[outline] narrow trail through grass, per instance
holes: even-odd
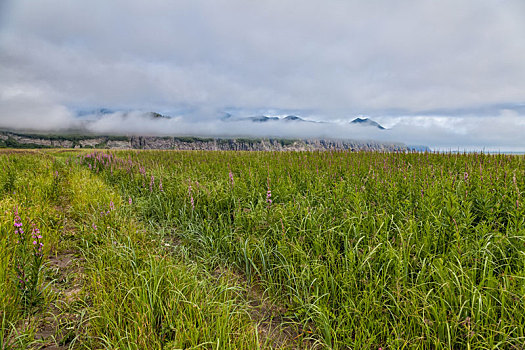
[[[133,200],[134,211],[143,222],[152,222],[162,227],[175,227],[174,232],[194,260],[205,266],[227,266],[241,272],[249,284],[255,284],[286,310],[284,315],[302,329],[314,331],[312,338],[331,348],[467,348],[522,347],[525,342],[524,264],[523,260],[525,236],[523,194],[525,190],[524,158],[515,156],[472,154],[394,154],[337,152],[313,153],[256,153],[220,152],[115,151],[85,155],[83,164]]]
[[[300,349],[317,347],[314,342],[309,340],[312,331],[301,331],[298,325],[290,319],[283,317],[285,310],[271,302],[266,293],[247,281],[241,272],[224,265],[204,264],[200,261],[196,261],[179,239],[171,227],[160,225],[135,214],[136,208],[126,200],[126,194],[120,191],[120,199],[115,200],[115,212],[127,221],[126,232],[135,231],[135,235],[127,237],[128,241],[124,242],[127,252],[111,250],[111,254],[97,252],[99,258],[104,255],[104,265],[113,260],[112,266],[122,264],[116,259],[124,253],[127,257],[126,262],[138,252],[143,254],[147,252],[148,266],[153,261],[166,265],[163,274],[196,274],[197,278],[194,282],[198,284],[191,292],[196,294],[191,296],[200,302],[198,308],[203,308],[203,318],[218,317],[213,323],[201,324],[199,320],[192,320],[190,314],[188,322],[197,322],[190,327],[197,327],[192,332],[209,334],[213,338],[218,336],[217,343],[220,348],[275,348]],[[179,340],[184,348],[191,345],[181,331],[190,325],[179,325],[168,332],[182,333]],[[116,217],[106,218],[114,214],[111,209],[101,213],[104,225],[117,223]],[[111,233],[110,238],[115,240],[115,229],[122,230],[111,226],[106,226],[106,230],[102,230],[103,234]],[[167,275],[150,275],[157,285],[162,284]],[[85,256],[90,266],[102,263],[93,256]],[[210,308],[223,307],[222,315],[214,316]],[[101,234],[101,225],[95,222],[90,224],[97,234]],[[146,281],[138,287],[133,284],[128,288],[149,288],[151,282]],[[143,267],[132,266],[133,275],[142,274]],[[214,334],[213,328],[223,323],[225,330],[221,329],[219,334]],[[115,191],[121,190],[117,185],[106,184]],[[199,343],[205,347],[211,347],[212,343]],[[114,315],[105,315],[106,320],[111,319]],[[220,297],[217,305],[212,299]],[[188,332],[187,337],[196,336]],[[199,342],[194,342],[192,346],[198,346]],[[155,298],[168,296],[153,295]],[[104,181],[104,176],[96,178]],[[129,249],[134,253],[129,257]],[[167,303],[163,299],[158,303]],[[96,217],[92,220],[101,220]],[[226,344],[222,338],[227,339]],[[147,342],[142,345],[147,346]]]
[[[279,348],[305,348],[294,338],[298,334],[288,325],[283,325],[274,306],[262,294],[257,294],[249,288],[243,277],[226,267],[221,270],[210,268],[196,262],[186,248],[175,239],[171,230],[151,222],[138,220],[134,210],[113,184],[106,183],[105,179],[81,166],[66,154],[48,152],[11,155],[0,154],[4,167],[17,170],[6,179],[0,205],[5,214],[2,223],[2,252],[12,252],[2,260],[2,266],[8,273],[1,276],[9,289],[2,294],[2,321],[0,349],[57,349],[80,348],[172,349],[207,348],[234,349]],[[39,298],[31,307],[20,306],[15,276],[8,272],[16,256],[14,247],[18,244],[12,234],[13,207],[19,211],[24,225],[37,221],[44,238],[44,262],[39,274],[37,286]]]

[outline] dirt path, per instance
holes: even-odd
[[[253,322],[256,324],[259,338],[259,343],[262,349],[319,349],[323,347],[312,338],[313,332],[308,328],[304,329],[291,318],[287,316],[287,309],[272,302],[266,293],[257,285],[253,283],[248,287],[246,287],[246,299],[250,307],[248,311]],[[223,267],[215,270],[213,275],[217,277],[224,276],[229,280],[232,285],[243,286],[248,286],[249,284],[244,275],[234,272],[230,267]]]
[[[87,340],[87,330],[89,326],[89,307],[84,289],[84,269],[85,261],[77,247],[78,239],[78,233],[77,223],[70,219],[72,215],[69,208],[68,199],[62,196],[56,209],[63,214],[63,233],[57,246],[53,248],[46,261],[45,268],[45,282],[48,286],[46,292],[52,296],[51,301],[44,310],[39,311],[32,319],[37,325],[34,337],[35,341],[31,348],[36,349],[68,349],[80,345]],[[321,348],[312,337],[311,327],[304,329],[292,319],[288,317],[286,309],[272,302],[265,292],[255,284],[246,288],[245,298],[249,306],[248,311],[253,323],[257,327],[259,343],[263,349],[310,349]],[[213,272],[218,276],[226,276],[233,284],[247,286],[247,282],[242,274],[235,273],[231,268],[225,268]],[[182,244],[177,240],[165,242],[167,247]]]
[[[34,349],[69,349],[86,334],[86,330],[88,323],[86,302],[83,293],[84,259],[74,243],[77,239],[77,229],[74,222],[68,217],[69,207],[69,198],[61,196],[59,200],[59,205],[54,208],[64,215],[62,226],[62,235],[56,247],[52,247],[45,263],[45,271],[44,276],[48,291],[51,295],[51,301],[46,310],[42,310],[39,314],[40,318],[37,322],[37,330],[35,334]],[[63,186],[68,186],[64,182]]]
[[[83,260],[76,252],[70,251],[66,251],[50,257],[47,263],[47,273],[55,279],[50,287],[50,291],[54,294],[54,299],[48,310],[44,313],[35,336],[35,340],[39,343],[38,349],[68,349],[72,342],[77,340],[82,333],[77,332],[83,328],[82,311],[79,307],[83,304],[80,298],[82,289]]]

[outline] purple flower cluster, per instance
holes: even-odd
[[[43,257],[43,250],[42,235],[37,226],[33,223],[31,224],[32,228],[31,232],[32,244],[28,245],[26,243],[27,237],[23,229],[23,224],[17,208],[15,207],[13,225],[15,234],[17,237],[17,244],[14,257],[15,259],[14,267],[19,283],[19,287],[23,297],[25,298],[32,290],[36,288],[36,283],[38,280],[38,276]],[[30,254],[35,258],[33,259],[29,259]]]
[[[190,201],[190,202],[192,209],[195,209],[193,196],[192,195],[192,188],[191,184],[189,184],[188,193],[189,193]]]
[[[91,153],[84,156],[80,156],[82,161],[88,164],[90,170],[94,170],[97,172],[103,167],[110,170],[110,173],[113,174],[114,168],[126,169],[130,174],[133,163],[130,158],[128,161],[114,156],[114,155],[96,151]]]
[[[105,211],[101,211],[100,214],[102,216],[109,215],[111,211],[114,211],[115,209],[115,207],[113,201],[110,201],[109,208],[109,210]]]
[[[233,188],[234,185],[234,179],[233,174],[230,168],[229,171],[229,175],[230,183]]]
[[[42,256],[42,249],[44,244],[39,240],[43,239],[39,229],[37,228],[35,224],[32,224],[32,231],[31,233],[33,241],[32,243],[35,250],[35,254],[38,256]]]
[[[272,203],[271,195],[271,191],[269,188],[267,191],[266,201],[270,206]]]
[[[18,209],[15,209],[14,225],[15,233],[18,237],[17,243],[19,243],[24,240],[24,232],[22,227],[23,225],[21,221],[21,219],[18,212]]]
[[[25,240],[23,225],[17,209],[15,209],[14,216],[15,214],[14,221],[14,229],[15,233],[18,237],[17,238],[17,244],[22,245]],[[20,262],[17,262],[16,266],[16,270],[20,285],[21,289],[25,289],[26,284],[28,281],[26,276],[25,271]]]
[[[79,157],[82,163],[88,166],[90,170],[98,172],[101,170],[108,170],[112,176],[115,170],[121,170],[126,172],[131,175],[136,171],[141,176],[142,188],[146,189],[149,181],[149,188],[150,192],[154,192],[155,188],[155,175],[149,175],[144,166],[139,163],[134,163],[131,158],[125,159],[117,157],[113,154],[96,151]],[[159,177],[158,191],[164,192],[162,181]]]

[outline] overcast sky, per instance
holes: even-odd
[[[248,135],[371,138],[429,145],[433,147],[462,147],[525,150],[525,0],[418,0],[408,1],[374,0],[370,1],[198,0],[161,1],[157,0],[0,0],[0,127],[32,128],[53,131],[78,125],[78,112],[104,108],[119,111],[155,111],[173,116],[172,120],[155,122],[145,119],[124,120],[119,114],[104,117],[90,126],[93,130],[129,133],[147,130],[151,133],[224,135],[243,133]],[[243,115],[293,113],[307,118],[338,123],[321,126],[263,126],[247,123],[222,123],[217,119],[228,110]],[[368,116],[392,129],[377,135],[374,130],[339,127],[356,116]]]

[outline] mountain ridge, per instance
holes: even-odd
[[[363,118],[357,117],[350,122],[350,124],[356,124],[361,126],[365,126],[376,127],[381,130],[387,130],[384,127],[375,121],[368,118]]]
[[[162,149],[185,150],[206,150],[263,151],[325,151],[332,150],[365,151],[404,152],[411,150],[403,143],[349,140],[321,139],[245,138],[214,138],[158,136],[112,136],[90,135],[57,135],[27,134],[8,131],[0,131],[0,148],[85,148],[122,149]]]

